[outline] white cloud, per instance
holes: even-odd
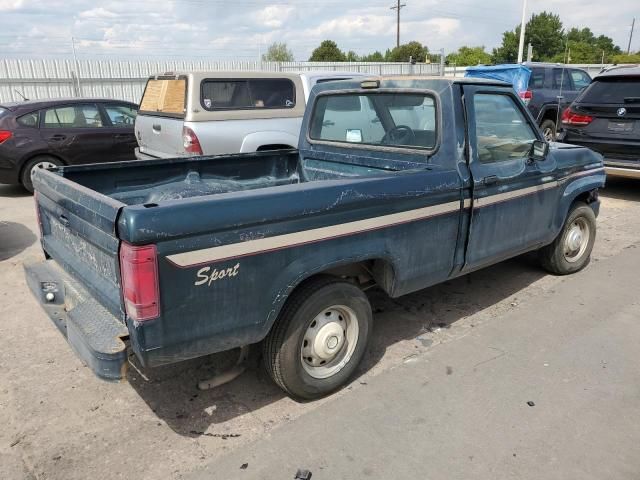
[[[24,4],[24,0],[0,0],[0,12],[5,11],[9,11],[16,10],[20,9],[23,5]]]
[[[74,35],[81,59],[106,54],[124,56],[135,55],[254,59],[259,49],[274,41],[286,42],[298,60],[306,59],[321,40],[334,39],[342,50],[353,50],[360,54],[395,47],[396,13],[390,10],[391,0],[371,0],[366,5],[340,0],[278,0],[236,0],[232,2],[197,0],[100,0],[0,0],[1,21],[0,52],[37,57],[51,53],[70,54],[70,37]],[[412,0],[401,10],[401,42],[420,41],[433,51],[442,48],[449,52],[463,45],[485,45],[489,51],[501,42],[502,32],[519,24],[521,0]],[[617,44],[626,49],[631,18],[638,15],[638,0],[618,0],[614,8],[602,0],[537,0],[529,3],[530,13],[546,10],[558,13],[566,27],[590,27],[596,35],[604,34],[612,37]],[[636,35],[632,50],[640,50],[640,35]]]
[[[78,16],[81,18],[92,19],[114,19],[118,17],[117,13],[107,10],[101,7],[81,12]]]
[[[255,13],[253,16],[255,23],[260,26],[265,26],[271,28],[281,28],[285,23],[291,17],[295,10],[295,6],[285,5],[270,5]]]

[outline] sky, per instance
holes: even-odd
[[[293,52],[296,60],[307,60],[314,48],[324,39],[334,39],[342,50],[365,54],[395,46],[396,12],[390,9],[396,0],[369,0],[357,2],[350,0],[129,0],[125,1],[49,0],[0,0],[0,57],[71,56],[73,36],[78,58],[143,57],[149,58],[176,57],[254,60],[274,41],[285,42]],[[443,49],[448,53],[463,45],[486,47],[488,51],[501,43],[502,33],[519,25],[523,0],[401,0],[406,5],[401,11],[401,43],[415,40],[427,45],[433,53]],[[527,15],[546,10],[559,14],[566,27],[590,27],[596,35],[603,34],[613,38],[614,42],[626,50],[632,18],[637,17],[632,50],[640,50],[640,0],[619,0],[610,3],[604,0],[528,0]]]

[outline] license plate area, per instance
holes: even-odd
[[[633,131],[634,127],[634,121],[624,121],[610,120],[608,123],[608,130],[612,132],[619,133],[629,133]]]

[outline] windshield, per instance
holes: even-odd
[[[606,79],[594,80],[592,84],[586,89],[579,102],[588,103],[617,104],[636,102],[640,99],[640,77],[616,77]]]
[[[310,124],[310,139],[315,140],[413,148],[433,149],[436,144],[436,109],[434,97],[426,94],[393,94],[379,93],[361,94],[346,94],[322,95],[317,100]]]

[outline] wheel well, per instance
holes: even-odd
[[[32,160],[39,157],[51,157],[61,162],[62,165],[67,165],[66,161],[60,157],[54,154],[44,153],[39,153],[30,156],[23,161],[20,167],[18,178],[22,184],[22,174],[23,176],[25,166]]]
[[[393,267],[389,261],[382,259],[368,259],[349,263],[330,268],[316,273],[312,276],[321,275],[331,275],[352,281],[359,286],[364,289],[370,288],[377,285],[389,294],[394,286],[395,274]]]
[[[579,202],[583,202],[587,204],[589,204],[593,202],[598,199],[598,194],[597,190],[591,190],[582,193],[577,196],[576,197],[573,201],[573,203]]]
[[[557,111],[558,111],[556,107],[552,107],[547,109],[546,109],[541,119],[540,118],[540,123],[544,122],[546,120],[551,120],[555,123],[557,120]]]
[[[296,148],[289,145],[283,144],[272,144],[268,145],[262,145],[258,147],[256,151],[261,151],[280,150]]]

